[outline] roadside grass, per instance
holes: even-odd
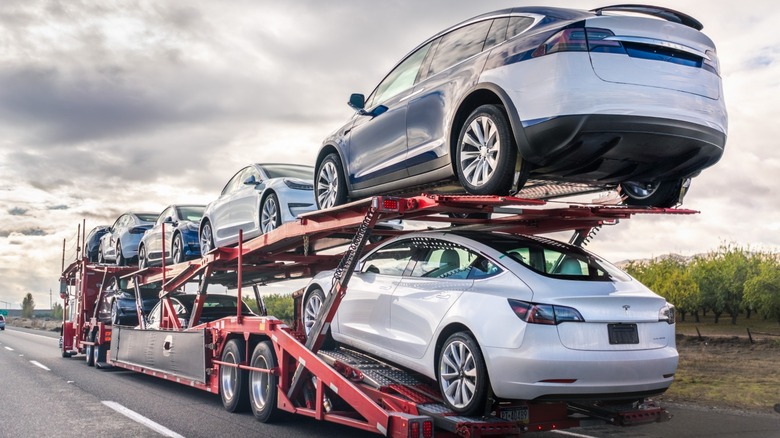
[[[767,321],[755,316],[746,320],[742,314],[734,326],[729,318],[723,318],[715,325],[713,315],[709,315],[696,324],[689,315],[687,322],[677,322],[677,343],[680,359],[674,383],[661,399],[690,402],[703,406],[744,409],[748,410],[771,411],[776,403],[780,403],[780,336],[770,336],[758,333],[772,333],[780,335],[780,325],[775,321]],[[748,337],[748,327],[753,335],[753,344]]]

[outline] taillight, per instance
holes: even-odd
[[[522,320],[528,323],[537,324],[556,325],[563,322],[584,322],[585,320],[577,310],[571,307],[532,303],[512,299],[508,299],[508,303],[516,315]]]
[[[676,318],[676,311],[675,307],[671,304],[667,303],[666,305],[659,310],[659,317],[658,315],[659,322],[664,321],[670,324],[675,324]]]
[[[620,41],[612,40],[609,37],[614,37],[614,33],[607,29],[578,27],[580,28],[570,28],[562,30],[549,38],[532,53],[532,57],[538,57],[558,52],[577,51],[587,51],[617,53],[626,53]]]

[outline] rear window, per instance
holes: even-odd
[[[156,214],[146,214],[140,213],[142,214],[137,214],[138,218],[142,221],[147,222],[155,222],[155,219],[156,221],[158,215]]]
[[[549,239],[536,236],[518,236],[495,234],[469,234],[468,237],[490,246],[503,254],[502,258],[507,257],[519,263],[540,274],[557,278],[584,281],[628,281],[629,277],[617,268],[600,258],[580,248]]]

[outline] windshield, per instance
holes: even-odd
[[[194,222],[199,222],[203,215],[206,206],[181,206],[177,208],[177,213],[178,217],[182,220]]]
[[[314,180],[314,171],[313,167],[300,165],[280,164],[271,164],[269,165],[260,165],[261,169],[266,173],[269,178],[280,178],[287,177],[298,178],[306,180]]]
[[[520,236],[492,233],[474,233],[467,236],[486,245],[487,245],[536,272],[544,275],[562,279],[600,281],[608,281],[613,280],[628,281],[629,277],[617,268],[600,258],[580,248],[550,239],[536,236]]]

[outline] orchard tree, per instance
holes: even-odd
[[[654,259],[647,263],[641,262],[637,263],[631,262],[626,268],[627,272],[658,294],[665,298],[676,307],[683,321],[687,312],[694,312],[698,322],[698,315],[696,311],[700,305],[698,284],[694,280],[685,262],[676,257],[667,257],[659,259]]]
[[[780,324],[780,263],[776,257],[772,256],[764,256],[759,260],[757,274],[747,281],[744,286],[744,295],[745,301],[754,307],[758,314],[767,319],[774,319]]]
[[[35,303],[32,294],[28,292],[24,297],[21,304],[22,310],[22,317],[27,318],[32,318],[34,309],[35,307]]]
[[[721,280],[715,253],[711,253],[707,255],[695,257],[691,263],[690,268],[692,277],[699,287],[700,295],[700,301],[703,312],[705,309],[712,311],[715,316],[714,322],[718,324],[720,316],[725,311],[725,305],[723,297],[720,293],[721,287]]]

